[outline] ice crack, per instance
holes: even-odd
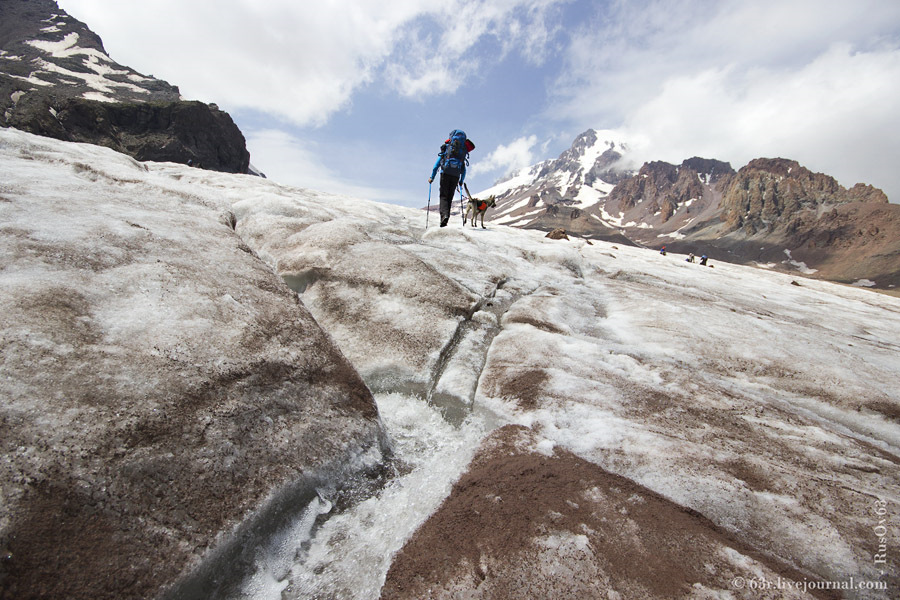
[[[468,318],[461,321],[451,338],[442,350],[436,363],[427,397],[427,403],[440,409],[445,419],[452,424],[459,425],[472,412],[475,393],[484,368],[492,341],[500,331],[500,318],[519,297],[514,294],[504,293],[498,294],[509,280],[503,279],[498,281],[493,290],[475,303]]]

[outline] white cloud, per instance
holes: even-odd
[[[473,164],[471,170],[473,174],[501,171],[504,176],[517,169],[531,165],[537,161],[533,150],[537,142],[537,138],[534,134],[526,137],[520,137],[506,145],[500,145],[484,159]]]
[[[539,60],[541,43],[547,36],[544,13],[563,0],[502,0],[455,3],[451,5],[423,0],[400,0],[379,3],[359,0],[301,3],[290,0],[238,0],[147,1],[60,0],[61,7],[99,33],[114,60],[178,84],[186,97],[217,103],[229,110],[252,107],[298,125],[320,125],[350,104],[355,91],[383,76],[389,85],[406,97],[455,91],[479,67],[479,58],[468,54],[480,41],[491,40],[504,45],[504,52],[521,47],[531,60]]]
[[[900,21],[900,4],[880,2],[849,3],[829,1],[798,0],[771,2],[623,2],[574,37],[568,56],[567,73],[559,79],[557,101],[550,111],[590,127],[622,126],[641,159],[677,162],[696,154],[731,161],[736,168],[758,155],[794,158],[809,168],[836,176],[844,186],[863,181],[883,188],[894,201],[900,201],[900,174],[891,165],[900,153],[900,143],[893,134],[900,126],[900,113],[895,109],[900,92],[900,43],[895,32]]]
[[[893,198],[900,201],[900,179],[887,177],[893,170],[890,166],[900,154],[900,141],[890,132],[900,130],[900,114],[896,109],[896,98],[900,97],[900,51],[854,53],[847,44],[838,44],[803,68],[792,70],[757,69],[738,73],[731,69],[705,71],[691,75],[669,79],[661,92],[626,115],[626,128],[639,132],[648,139],[637,150],[642,160],[661,159],[679,161],[695,154],[730,158],[740,166],[755,157],[777,155],[797,159],[807,167],[836,176],[846,187],[862,181],[893,191]]]
[[[140,70],[154,64],[156,76],[180,84],[186,97],[216,102],[230,108],[252,107],[273,113],[297,125],[322,125],[332,113],[347,106],[354,90],[372,80],[374,71],[391,52],[400,27],[425,9],[426,0],[384,3],[355,2],[299,3],[283,0],[234,0],[227,3],[209,0],[157,0],[153,2],[131,1],[111,3],[100,0],[62,0],[61,6],[100,33],[113,59]],[[140,28],[122,24],[141,22]]]
[[[428,17],[405,29],[392,57],[385,68],[386,79],[405,97],[417,97],[424,94],[453,92],[460,88],[467,79],[478,72],[486,60],[493,64],[503,60],[510,52],[517,52],[533,64],[542,64],[545,53],[557,29],[549,25],[548,15],[566,0],[504,0],[454,3],[450,5],[435,2],[433,12],[426,13]],[[485,54],[474,51],[481,43],[491,43],[497,46],[497,51]]]

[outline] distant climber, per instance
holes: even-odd
[[[439,190],[440,202],[439,206],[440,218],[440,227],[445,227],[449,221],[450,211],[456,188],[464,183],[468,161],[468,155],[475,147],[462,130],[454,129],[442,146],[431,175],[428,180],[431,185],[440,167],[441,171]]]
[[[699,264],[705,266],[707,265],[707,260],[708,260],[706,255],[702,255],[700,259],[700,260]]]
[[[691,252],[686,260],[686,262],[694,263],[695,261],[695,255],[692,253]]]
[[[660,250],[660,254],[664,256],[667,254],[665,245],[664,244]]]

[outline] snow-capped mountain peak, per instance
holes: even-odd
[[[736,172],[730,163],[712,158],[691,157],[678,164],[657,160],[643,163],[638,170],[625,141],[615,132],[589,129],[575,138],[573,144],[556,158],[535,164],[482,192],[477,197],[495,196],[498,205],[487,213],[487,219],[499,224],[550,231],[559,228],[577,236],[658,248],[667,244],[672,251],[710,255],[720,260],[758,264],[798,273],[796,264],[805,264],[800,273],[847,283],[869,281],[877,287],[890,289],[900,285],[900,274],[895,261],[900,229],[900,206],[892,205],[881,190],[861,183],[847,190],[832,177],[806,169],[796,161],[783,158],[756,158]],[[783,260],[786,253],[792,254],[797,260]]]
[[[572,145],[555,159],[546,160],[521,170],[509,178],[479,193],[478,197],[493,195],[497,198],[497,207],[492,216],[493,221],[520,227],[541,227],[537,220],[548,213],[552,216],[561,206],[581,211],[590,209],[607,197],[617,182],[631,173],[622,165],[629,146],[615,131],[589,129],[576,137]]]

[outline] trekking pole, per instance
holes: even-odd
[[[461,207],[462,224],[465,225],[466,221],[464,198],[463,188],[461,184],[458,186],[459,188]]]
[[[426,225],[425,229],[427,230],[428,224],[428,220],[430,213],[430,200],[431,196],[432,184],[433,183],[429,182],[428,204],[428,206],[426,214]]]

